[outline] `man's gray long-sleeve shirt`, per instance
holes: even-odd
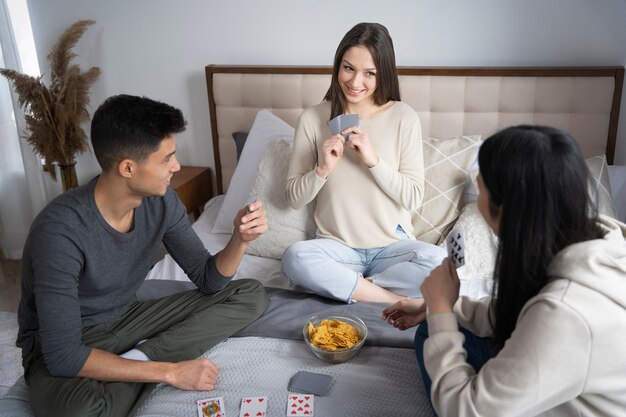
[[[174,259],[202,292],[213,293],[225,287],[230,280],[217,271],[214,257],[209,254],[191,227],[184,207],[175,192],[169,188],[164,197],[146,197],[135,210],[132,230],[126,233],[118,232],[106,222],[97,208],[94,195],[97,178],[82,186],[59,196],[40,213],[32,224],[22,256],[22,297],[18,311],[19,330],[17,343],[25,356],[33,350],[36,334],[39,338],[46,365],[52,376],[76,377],[89,355],[91,350],[81,342],[81,328],[109,321],[122,313],[135,298],[135,294],[148,272],[161,240]]]

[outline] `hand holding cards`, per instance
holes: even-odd
[[[327,122],[330,129],[333,134],[340,134],[344,130],[351,127],[359,127],[359,114],[349,114],[347,115],[340,115]],[[349,132],[348,134],[343,135],[344,139],[348,141]]]
[[[462,267],[465,263],[464,242],[464,229],[460,226],[454,229],[453,229],[446,239],[448,255],[448,258],[454,260],[456,268]]]

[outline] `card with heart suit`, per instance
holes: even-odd
[[[296,394],[290,393],[288,397],[287,410],[287,416],[314,416],[314,395],[310,394]]]
[[[225,417],[224,401],[222,397],[216,397],[197,401],[198,417]]]
[[[333,134],[340,134],[344,130],[350,127],[358,127],[360,120],[358,114],[350,114],[346,115],[340,115],[332,119],[328,122],[328,126]],[[344,139],[348,139],[349,132],[348,134],[344,135]]]
[[[239,417],[265,417],[267,410],[267,396],[262,396],[260,397],[247,397],[242,399]]]
[[[446,240],[447,245],[448,257],[449,258],[454,260],[456,268],[462,267],[465,263],[464,242],[464,229],[460,226],[452,230],[452,231],[448,236]]]

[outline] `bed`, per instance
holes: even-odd
[[[330,67],[206,66],[205,71],[214,156],[217,196],[210,196],[193,227],[211,253],[219,251],[228,240],[235,209],[244,205],[251,195],[264,201],[271,230],[250,247],[235,278],[256,278],[266,286],[270,303],[267,311],[258,321],[204,354],[222,367],[217,388],[211,392],[184,392],[160,384],[137,412],[136,416],[196,416],[196,400],[223,396],[227,416],[238,416],[242,397],[267,395],[269,416],[287,415],[288,382],[299,369],[328,374],[334,377],[329,394],[315,398],[315,416],[432,416],[412,349],[414,329],[399,332],[379,320],[383,305],[372,303],[341,304],[290,287],[280,273],[280,256],[288,243],[309,238],[314,234],[311,206],[297,212],[286,206],[282,185],[290,152],[294,126],[302,109],[320,102],[329,85]],[[478,298],[489,295],[496,240],[480,217],[475,204],[476,153],[482,139],[504,127],[524,123],[553,125],[569,132],[579,142],[593,177],[589,189],[603,214],[616,215],[608,170],[613,163],[624,74],[624,67],[578,68],[399,68],[402,99],[418,112],[423,126],[426,190],[423,205],[413,213],[413,224],[418,238],[439,245],[454,225],[464,225],[466,236],[466,265],[459,270],[462,294]],[[318,360],[303,343],[302,327],[308,317],[321,312],[347,312],[363,318],[370,332],[365,346],[352,361],[333,365]],[[189,288],[191,283],[168,255],[151,270],[138,296],[149,298]],[[0,415],[30,416],[26,386],[21,378],[0,402]]]

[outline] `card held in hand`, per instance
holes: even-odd
[[[261,396],[259,397],[246,397],[242,399],[239,417],[265,417],[267,412],[267,396]]]
[[[222,397],[216,397],[197,401],[198,417],[225,417],[224,401]]]
[[[309,417],[314,415],[314,395],[310,394],[296,394],[290,393],[288,397],[287,408],[287,416],[309,416]]]
[[[289,384],[288,391],[308,394],[306,393],[322,396],[328,393],[331,385],[332,379],[330,375],[315,373],[304,371],[300,371],[291,378]]]
[[[349,114],[347,115],[340,115],[332,119],[328,122],[328,126],[333,134],[340,134],[344,130],[351,127],[358,127],[360,122],[359,115],[357,114]],[[343,135],[344,139],[348,140],[349,132],[348,134]]]
[[[464,240],[464,231],[462,227],[458,226],[452,230],[446,239],[448,258],[453,259],[455,262],[456,269],[464,265],[465,265]]]

